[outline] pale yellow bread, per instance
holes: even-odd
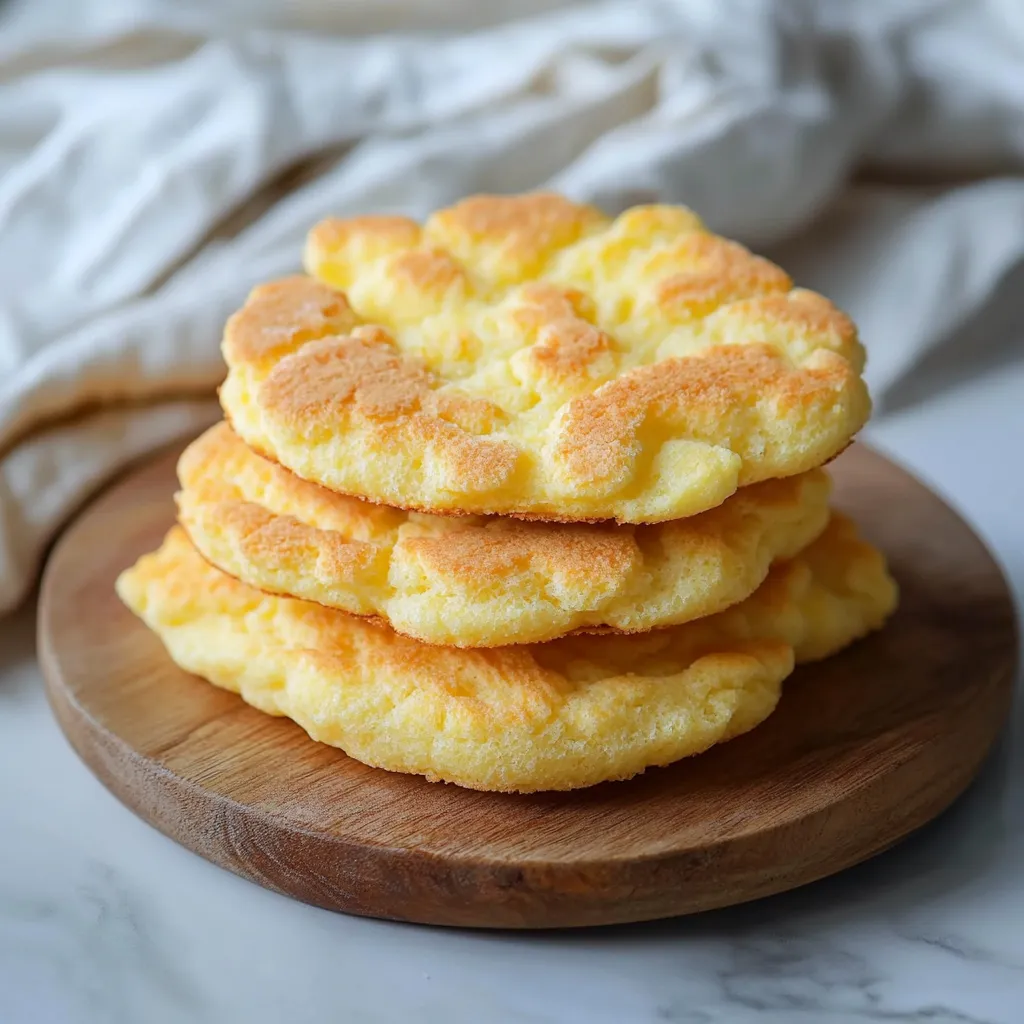
[[[261,590],[310,600],[352,613],[383,618],[397,631],[429,643],[474,647],[545,641],[578,630],[642,631],[707,616],[746,598],[763,581],[773,561],[794,556],[821,533],[829,519],[830,477],[822,470],[743,488],[718,507],[690,518],[652,526],[527,523],[500,517],[449,517],[404,512],[330,492],[253,453],[223,422],[194,441],[179,459],[179,520],[200,552],[218,568]]]
[[[117,579],[118,594],[160,637],[176,664],[234,692],[263,712],[291,717],[315,739],[339,747],[364,763],[478,789],[508,791],[565,790],[635,775],[650,766],[667,764],[750,730],[773,711],[793,662],[824,658],[882,623],[896,602],[896,588],[879,553],[859,539],[848,521],[837,515],[823,535],[793,561],[775,567],[764,584],[744,602],[716,616],[647,634],[568,637],[545,644],[468,651],[424,645],[370,622],[308,602],[266,595],[215,569],[196,552],[181,527],[174,527],[157,553],[144,556]]]
[[[306,479],[387,505],[421,511],[499,514],[564,521],[660,522],[689,516],[718,505],[740,486],[801,473],[824,463],[843,449],[869,417],[870,399],[861,375],[865,356],[851,321],[822,296],[796,287],[781,268],[706,230],[692,211],[674,206],[635,207],[614,219],[550,193],[513,197],[478,196],[436,213],[423,225],[397,216],[325,221],[311,231],[305,252],[309,277],[291,277],[259,287],[227,324],[222,348],[230,371],[220,393],[225,413],[246,442]]]

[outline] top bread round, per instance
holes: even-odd
[[[247,444],[298,474],[329,489],[405,509],[570,521],[660,522],[689,516],[719,505],[740,486],[803,472],[834,458],[867,420],[871,403],[861,375],[865,358],[851,321],[822,296],[796,287],[781,268],[706,230],[692,211],[676,206],[638,206],[614,218],[550,193],[514,197],[476,196],[433,214],[423,226],[402,216],[323,221],[308,236],[307,273],[259,287],[228,323],[222,348],[230,371],[220,393],[226,415]]]

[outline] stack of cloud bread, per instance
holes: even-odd
[[[852,323],[823,297],[797,287],[779,267],[710,232],[685,207],[636,207],[613,219],[554,194],[473,197],[432,215],[424,225],[394,215],[328,220],[310,232],[305,274],[260,286],[227,324],[222,347],[229,371],[220,393],[226,419],[194,442],[180,458],[179,526],[117,581],[121,598],[157,633],[176,663],[368,764],[478,789],[523,792],[580,788],[673,762],[752,729],[771,714],[794,664],[827,657],[882,624],[897,603],[884,559],[830,503],[830,479],[821,467],[845,448],[870,415],[861,350]]]

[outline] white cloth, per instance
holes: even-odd
[[[801,283],[822,290],[856,316],[869,351],[869,380],[880,410],[929,351],[966,338],[1024,252],[1024,11],[1018,0],[831,0],[609,0],[600,3],[379,0],[190,0],[19,0],[0,11],[0,610],[14,606],[30,587],[46,542],[83,497],[126,461],[213,418],[212,389],[224,373],[217,348],[223,321],[257,280],[297,269],[303,232],[322,214],[373,210],[424,214],[469,192],[552,187],[615,211],[640,200],[683,201],[712,226],[780,260]]]

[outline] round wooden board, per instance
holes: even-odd
[[[131,809],[182,845],[250,880],[313,904],[357,914],[436,924],[488,927],[560,927],[636,921],[700,911],[774,894],[838,871],[889,847],[945,809],[967,787],[1006,719],[1017,655],[1013,607],[1004,579],[982,544],[956,514],[918,482],[878,454],[855,445],[834,464],[838,502],[886,552],[902,589],[901,608],[885,629],[831,660],[800,669],[787,682],[779,709],[755,731],[703,755],[631,780],[572,793],[523,796],[479,793],[370,768],[310,739],[290,721],[268,717],[173,665],[157,639],[116,599],[115,574],[158,543],[173,519],[174,453],[166,454],[128,476],[93,503],[63,536],[47,565],[40,604],[39,647],[52,707],[74,748],[109,789]]]

